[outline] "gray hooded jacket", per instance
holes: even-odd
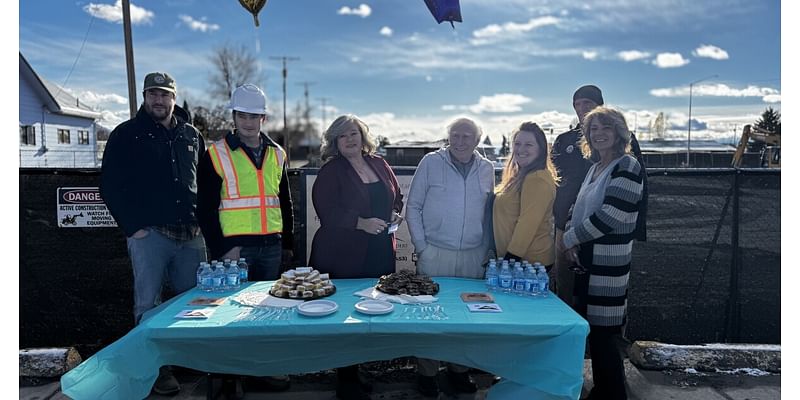
[[[406,219],[415,251],[419,254],[430,244],[440,248],[455,250],[473,249],[484,244],[486,230],[493,227],[483,227],[486,202],[495,185],[495,177],[492,162],[475,151],[474,160],[466,179],[457,169],[448,150],[444,148],[427,154],[421,161],[413,177],[408,196]]]

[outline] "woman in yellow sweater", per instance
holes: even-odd
[[[497,256],[506,259],[526,260],[531,263],[540,262],[549,271],[555,260],[552,208],[559,179],[551,159],[545,135],[539,126],[532,122],[524,122],[511,134],[512,154],[505,166],[501,182],[495,189],[496,197],[493,208],[493,226]]]

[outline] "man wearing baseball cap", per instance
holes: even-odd
[[[132,264],[134,281],[134,318],[137,325],[144,313],[161,303],[162,286],[167,286],[174,296],[196,286],[196,270],[200,262],[206,260],[205,245],[196,216],[197,182],[197,161],[206,150],[202,136],[188,121],[188,113],[176,104],[176,83],[168,73],[155,72],[145,75],[143,91],[144,102],[135,116],[117,126],[111,133],[104,152],[101,174],[101,194],[108,208],[127,238],[127,247]],[[162,367],[152,390],[160,394],[174,394],[179,392],[180,386],[168,367]]]

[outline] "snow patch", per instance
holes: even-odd
[[[737,368],[733,370],[724,370],[716,369],[716,372],[719,373],[734,375],[744,374],[752,376],[763,376],[770,375],[770,373],[756,368]]]

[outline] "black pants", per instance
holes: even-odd
[[[589,351],[592,364],[594,387],[591,392],[594,399],[611,400],[626,400],[625,375],[623,362],[616,344],[616,339],[621,333],[621,326],[613,327],[590,325],[590,332],[588,336]],[[575,300],[574,309],[585,318],[587,314],[587,304],[586,300],[588,289],[589,273],[576,275],[574,288]]]
[[[592,365],[594,387],[592,391],[593,399],[626,400],[625,375],[623,361],[616,345],[616,338],[620,333],[620,327],[613,328],[590,325],[590,332],[588,336],[589,349]]]

